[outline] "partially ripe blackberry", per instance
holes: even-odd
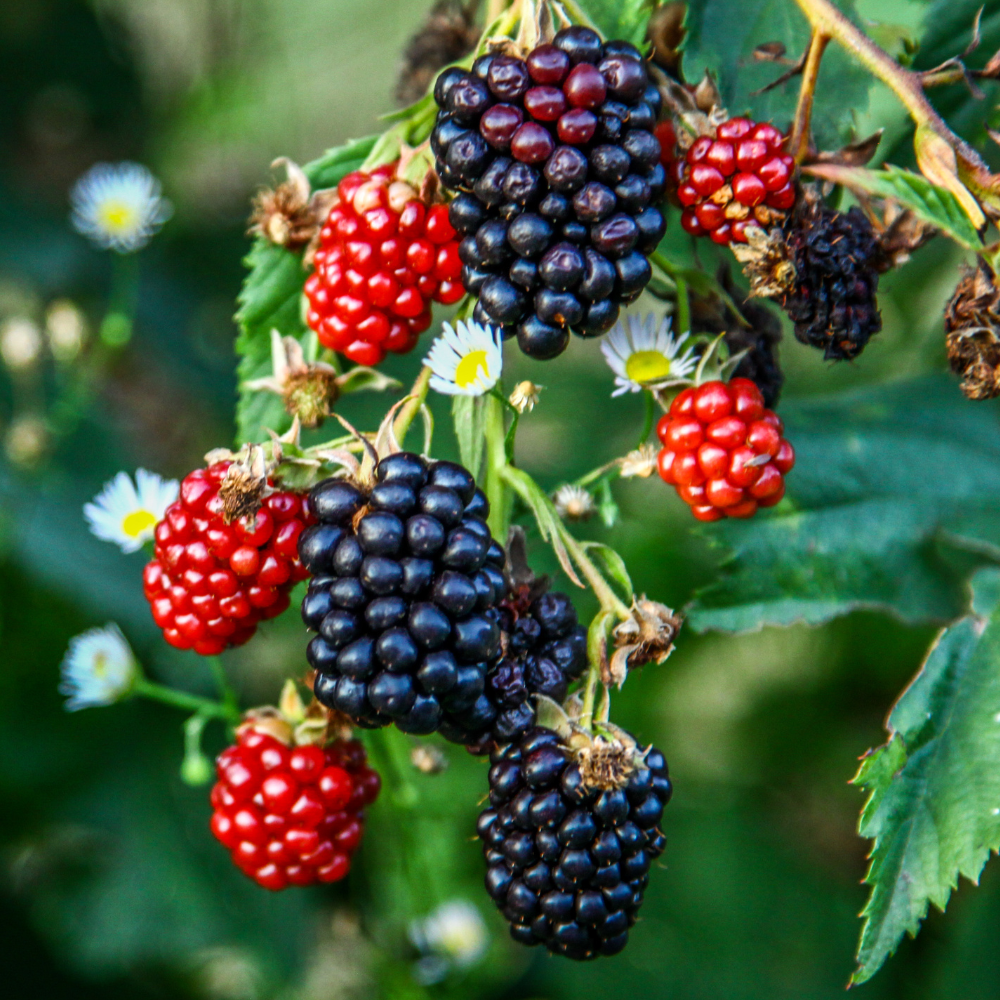
[[[568,596],[560,592],[546,591],[546,581],[516,586],[499,606],[499,625],[505,637],[503,657],[491,664],[486,678],[485,693],[494,709],[493,718],[480,720],[478,729],[462,729],[457,720],[444,722],[440,731],[447,737],[472,749],[484,748],[494,741],[502,745],[517,739],[535,724],[536,695],[543,695],[560,703],[565,699],[570,684],[581,676],[587,666],[587,635]]]
[[[870,221],[855,205],[845,214],[832,209],[819,198],[806,200],[786,228],[787,253],[795,269],[795,279],[790,289],[781,299],[782,305],[795,326],[795,335],[800,342],[822,349],[827,360],[847,360],[858,357],[872,335],[881,330],[881,318],[877,302],[878,272],[876,268],[878,253],[877,240]]]
[[[318,673],[313,690],[320,703],[345,713],[360,727],[380,727],[394,722],[402,731],[427,735],[447,723],[461,731],[479,728],[496,713],[483,690],[489,665],[500,653],[499,604],[505,593],[504,553],[487,528],[488,503],[469,472],[460,465],[402,452],[383,458],[375,467],[374,484],[368,489],[343,479],[327,479],[309,493],[309,507],[317,523],[302,533],[298,553],[312,576],[302,607],[302,619],[317,635],[308,643],[307,660]]]
[[[430,142],[444,186],[458,193],[450,208],[450,223],[463,238],[459,250],[464,288],[479,298],[473,319],[500,327],[507,338],[516,335],[522,352],[539,359],[553,358],[566,348],[570,331],[584,337],[601,335],[614,325],[621,305],[635,301],[652,276],[647,258],[665,234],[665,220],[658,207],[666,180],[659,143],[652,133],[663,100],[648,78],[643,57],[633,45],[618,41],[603,43],[595,31],[569,26],[522,59],[495,53],[478,58],[469,73],[450,69],[439,78],[434,95],[440,109]]]
[[[550,951],[578,961],[621,952],[641,905],[651,864],[662,852],[666,843],[658,824],[672,791],[664,756],[652,747],[643,755],[628,736],[608,741],[600,737],[576,752],[567,748],[554,730],[535,726],[519,740],[493,753],[489,775],[490,803],[476,824],[488,866],[485,885],[495,904],[508,921],[512,938],[525,945],[543,944]]]

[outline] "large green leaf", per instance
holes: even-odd
[[[780,42],[786,47],[788,57],[794,59],[804,52],[809,40],[809,25],[797,6],[787,0],[691,0],[687,19],[688,33],[685,46],[684,64],[686,76],[695,81],[707,68],[716,74],[724,102],[732,114],[748,111],[759,119],[773,120],[781,129],[790,124],[797,99],[799,77],[763,94],[754,93],[778,78],[787,67],[754,60],[754,50],[763,43]],[[833,146],[850,132],[854,115],[867,109],[870,77],[837,46],[830,46],[824,58],[814,104],[814,129],[822,147]],[[836,3],[852,20],[857,20],[851,0]]]
[[[905,932],[915,936],[931,902],[942,911],[961,875],[976,883],[990,853],[1000,846],[1000,615],[1000,570],[983,569],[973,577],[973,613],[941,633],[920,671],[895,706],[887,721],[890,741],[866,756],[854,781],[870,793],[858,826],[861,835],[874,841],[866,883],[871,886],[853,983],[867,981],[894,951]]]
[[[787,479],[789,500],[747,522],[725,521],[705,529],[707,535],[730,552],[720,577],[696,595],[688,620],[696,630],[748,631],[767,625],[818,623],[859,608],[883,608],[910,622],[947,621],[964,612],[964,579],[977,560],[997,559],[1000,536],[1000,431],[996,404],[969,402],[950,378],[932,376],[788,405],[782,408],[788,438],[797,450],[797,463]]]
[[[308,334],[300,312],[300,298],[306,275],[301,263],[301,256],[258,237],[245,260],[249,270],[238,299],[239,307],[236,317],[240,330],[236,345],[239,356],[238,377],[240,383],[269,375],[271,371],[270,331],[275,328],[284,335],[302,339]],[[279,396],[265,391],[249,392],[241,388],[236,413],[238,442],[267,439],[265,427],[282,432],[290,423]],[[369,137],[329,151],[304,167],[314,189],[333,187],[347,174],[360,167],[371,150],[377,137]]]
[[[581,0],[579,6],[603,34],[607,39],[623,39],[639,46],[644,42],[649,18],[652,12],[658,4],[658,0]]]

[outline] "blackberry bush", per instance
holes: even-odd
[[[652,277],[648,257],[665,233],[665,221],[658,205],[665,183],[659,143],[652,133],[662,104],[658,89],[650,83],[643,58],[634,45],[619,41],[603,42],[595,32],[577,25],[558,32],[551,42],[533,48],[523,59],[498,52],[482,55],[468,72],[453,67],[439,76],[433,93],[440,109],[430,141],[444,186],[458,193],[450,207],[451,224],[463,238],[459,248],[464,288],[478,297],[474,319],[501,327],[506,337],[515,335],[522,352],[539,359],[553,358],[566,348],[570,331],[585,337],[600,336],[615,323],[621,306],[635,300]]]
[[[577,737],[577,749],[570,749],[557,731],[537,726],[492,755],[489,775],[490,805],[480,815],[477,826],[487,864],[486,889],[509,924],[512,938],[525,945],[542,944],[550,951],[579,961],[617,953],[626,945],[629,928],[636,922],[652,863],[662,853],[666,843],[658,823],[673,791],[663,754],[651,747],[643,754],[630,737],[619,731],[613,739]]]
[[[492,721],[495,711],[485,693],[486,672],[501,650],[498,604],[506,592],[503,549],[493,539],[484,519],[489,505],[468,471],[456,463],[426,460],[412,453],[400,452],[379,460],[370,489],[343,479],[328,479],[315,486],[309,496],[309,508],[317,523],[301,534],[299,555],[312,576],[302,607],[303,620],[317,635],[308,643],[307,658],[316,672],[315,697],[365,728],[394,723],[405,732],[431,734],[447,722],[446,733],[473,732]]]

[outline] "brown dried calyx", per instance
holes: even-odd
[[[576,750],[575,755],[584,787],[605,790],[622,789],[628,782],[642,757],[635,742],[627,733],[614,727],[617,731],[607,736],[599,733],[593,739]]]
[[[675,638],[683,621],[682,617],[663,604],[649,600],[645,596],[633,600],[630,617],[617,626],[613,633],[616,650],[609,663],[610,681],[621,687],[627,676],[628,670],[652,662],[663,663],[673,650]]]
[[[337,196],[335,189],[312,192],[310,183],[303,170],[290,159],[283,157],[272,162],[273,169],[283,165],[288,178],[274,189],[264,188],[254,198],[248,234],[261,235],[274,244],[295,251],[301,250],[315,240],[325,217]]]
[[[211,465],[228,459],[231,463],[219,487],[218,494],[223,506],[223,519],[227,524],[236,519],[255,516],[265,498],[275,491],[268,481],[271,470],[263,448],[258,444],[250,443],[245,445],[235,454],[223,448],[208,453],[205,457],[206,463]]]
[[[422,26],[410,39],[405,50],[396,92],[398,102],[405,106],[418,100],[426,93],[438,71],[448,65],[459,61],[475,48],[481,33],[474,20],[481,0],[470,0],[466,4],[456,0],[439,0],[428,13]]]
[[[995,273],[983,260],[979,260],[977,266],[964,274],[945,309],[946,348],[952,370],[962,378],[961,390],[970,399],[976,400],[1000,397],[1000,294]]]

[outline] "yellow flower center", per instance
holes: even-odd
[[[632,353],[625,362],[626,373],[630,380],[639,384],[643,384],[663,379],[671,374],[671,361],[659,351],[651,350],[644,350]]]
[[[456,368],[454,382],[460,388],[468,388],[477,380],[481,369],[484,376],[489,377],[487,354],[486,350],[477,350],[469,353],[459,362]]]
[[[133,206],[125,202],[114,200],[110,200],[100,205],[98,212],[99,221],[108,232],[117,233],[126,233],[135,227],[137,219],[137,214]]]
[[[107,664],[108,660],[107,655],[102,651],[95,653],[93,664],[93,672],[96,677],[102,678],[106,672]]]
[[[123,519],[121,528],[124,534],[131,538],[137,538],[154,527],[156,523],[156,516],[148,510],[138,510],[130,513]]]

